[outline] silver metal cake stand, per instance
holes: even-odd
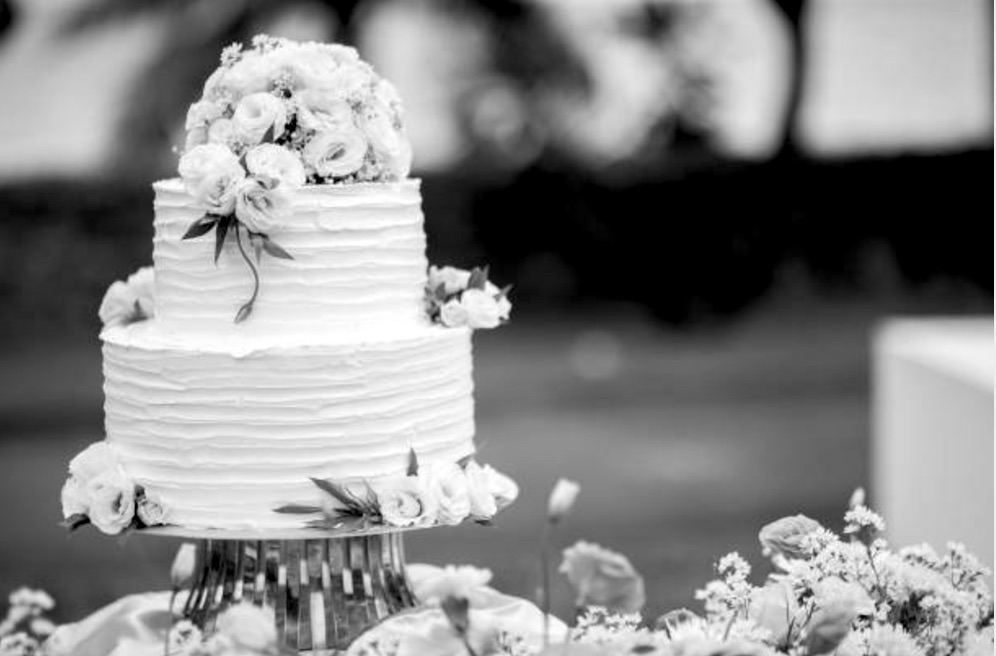
[[[272,611],[280,641],[292,651],[311,656],[329,656],[340,653],[363,632],[388,617],[417,605],[406,572],[402,530],[382,528],[348,531],[299,530],[261,533],[205,530],[201,531],[163,527],[141,531],[148,535],[176,537],[197,541],[198,557],[189,597],[183,607],[184,616],[200,626],[207,636],[214,631],[218,615],[232,604],[247,602]]]

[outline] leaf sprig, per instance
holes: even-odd
[[[252,231],[236,218],[234,214],[224,215],[208,213],[192,223],[182,237],[182,240],[194,239],[205,235],[214,230],[215,234],[214,263],[217,264],[227,238],[234,227],[234,238],[240,254],[251,272],[254,284],[251,296],[237,311],[234,322],[239,324],[251,315],[259,290],[260,279],[258,265],[263,253],[279,259],[294,259],[287,251],[265,234]],[[243,242],[243,232],[255,255],[255,264],[249,255]]]

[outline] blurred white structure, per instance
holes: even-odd
[[[876,336],[874,359],[873,503],[886,517],[890,539],[897,545],[927,542],[940,550],[949,539],[963,542],[991,568],[993,564],[994,508],[994,365],[996,358],[992,318],[981,319],[904,319],[889,321]]]

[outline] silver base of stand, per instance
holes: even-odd
[[[232,604],[247,602],[272,611],[281,643],[303,655],[328,656],[339,653],[363,632],[387,617],[416,605],[406,574],[402,532],[391,533],[286,540],[199,539],[198,569],[182,613],[208,634],[213,632],[218,615]]]

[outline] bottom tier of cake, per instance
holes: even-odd
[[[183,527],[237,530],[297,529],[315,519],[307,514],[281,514],[274,509],[286,505],[317,506],[328,501],[311,479],[345,482],[404,475],[412,450],[423,466],[457,461],[474,453],[474,421],[470,330],[428,326],[408,330],[404,335],[371,337],[320,344],[272,346],[236,340],[205,342],[168,334],[153,320],[104,331],[106,438],[127,475],[168,510],[168,523]]]

